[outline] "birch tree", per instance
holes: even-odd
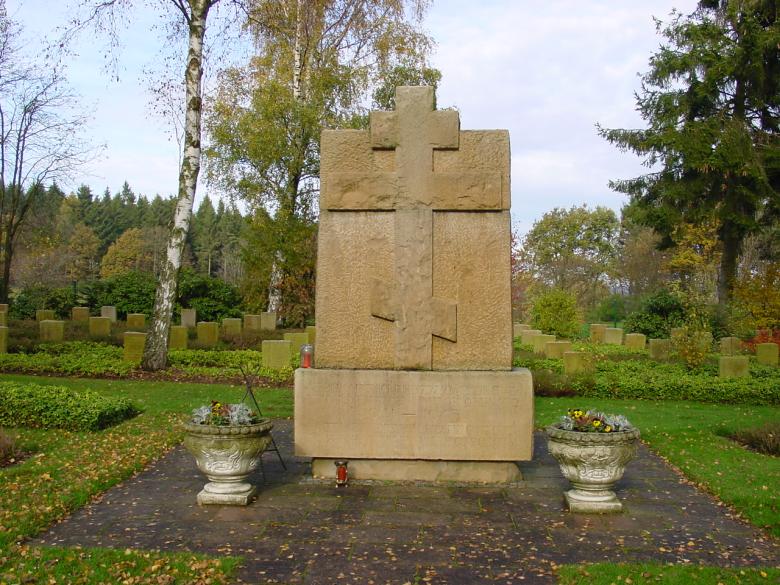
[[[180,167],[177,195],[172,227],[166,250],[166,255],[159,278],[152,319],[141,366],[148,370],[158,370],[167,366],[167,348],[170,325],[176,298],[178,273],[181,267],[183,250],[190,223],[200,168],[201,154],[201,124],[203,97],[204,43],[209,13],[221,0],[159,0],[155,3],[165,16],[171,17],[177,29],[186,31],[188,41],[184,74],[184,107],[183,148]],[[130,0],[88,0],[80,4],[89,11],[84,19],[74,20],[66,37],[66,41],[80,31],[90,26],[107,32],[115,45],[116,33],[115,24],[119,11],[132,8],[134,3]],[[242,5],[239,0],[225,0],[224,4],[231,4],[239,9]]]

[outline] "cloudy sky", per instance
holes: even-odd
[[[633,96],[639,85],[638,73],[646,71],[649,55],[659,47],[653,16],[666,20],[673,9],[689,14],[697,1],[693,0],[436,0],[423,25],[438,44],[432,62],[443,74],[438,99],[440,106],[457,106],[463,129],[505,128],[510,131],[512,150],[512,215],[517,226],[524,232],[549,209],[583,204],[608,206],[618,210],[624,202],[623,196],[608,190],[609,179],[635,176],[643,171],[636,156],[619,152],[596,135],[595,123],[608,127],[641,127]],[[68,65],[68,79],[92,115],[88,134],[94,143],[106,145],[102,155],[76,183],[86,183],[99,193],[107,187],[115,193],[126,179],[136,193],[168,195],[176,191],[178,172],[178,146],[165,123],[151,112],[142,72],[154,63],[161,38],[154,30],[155,15],[136,11],[140,18],[126,26],[116,82],[106,70],[103,45],[86,36]],[[42,38],[67,20],[67,14],[61,3],[47,0],[6,0],[10,16],[23,25],[27,39]]]

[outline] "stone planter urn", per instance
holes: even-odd
[[[638,441],[640,434],[639,429],[633,429],[608,433],[570,431],[553,426],[546,428],[548,439],[548,448],[551,454],[559,463],[562,473],[571,483],[573,488],[565,493],[565,499],[570,511],[586,513],[605,513],[622,511],[622,505],[612,489],[615,483],[622,478],[626,464],[636,455]]]
[[[198,504],[248,505],[256,491],[256,487],[246,481],[250,474],[258,468],[263,453],[271,440],[270,432],[273,426],[269,419],[262,419],[256,424],[219,426],[189,423],[184,425],[185,432],[184,447],[195,457],[197,466],[210,480],[197,495]]]

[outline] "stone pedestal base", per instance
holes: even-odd
[[[622,512],[622,505],[613,491],[605,490],[597,493],[593,492],[584,492],[580,490],[573,489],[564,493],[565,500],[568,508],[571,512],[578,513],[617,513]]]
[[[256,493],[258,489],[253,485],[248,483],[234,484],[230,487],[233,491],[228,492],[220,491],[221,484],[209,483],[197,494],[197,503],[200,505],[240,505],[245,506],[249,504]],[[210,486],[215,486],[215,490],[209,490]],[[238,489],[241,485],[245,489]]]
[[[406,481],[410,480],[436,482],[511,483],[522,480],[522,473],[515,462],[468,461],[391,460],[387,459],[351,459],[349,463],[349,478],[357,480],[367,479],[395,481]],[[335,479],[336,468],[334,464],[335,459],[313,459],[312,464],[312,476],[321,479]]]
[[[512,482],[520,479],[519,471],[513,461],[531,460],[533,449],[533,395],[531,373],[525,369],[506,371],[419,371],[298,369],[295,376],[295,455],[314,458],[314,476],[334,477],[333,459],[348,459],[350,477],[357,479],[384,479],[438,481]]]

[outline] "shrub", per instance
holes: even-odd
[[[0,385],[0,425],[12,427],[57,428],[69,430],[98,430],[120,422],[139,413],[129,400],[122,398],[108,398],[89,390],[77,391],[69,388],[57,386],[44,386],[30,383],[22,384],[3,381]]]
[[[90,304],[97,307],[107,305],[116,307],[118,318],[125,319],[128,313],[143,313],[149,316],[152,312],[157,284],[157,280],[153,274],[136,271],[130,271],[123,274],[104,279],[94,284]]]
[[[11,301],[9,313],[10,318],[19,320],[28,319],[35,319],[37,309],[53,309],[59,318],[69,318],[71,309],[75,304],[76,295],[71,287],[56,288],[40,285],[25,287]]]
[[[580,328],[579,318],[575,295],[562,290],[554,289],[540,294],[534,298],[531,313],[531,320],[533,327],[540,330],[544,333],[566,338],[572,338],[579,332]]]
[[[667,290],[661,290],[645,299],[640,310],[628,315],[624,323],[625,330],[629,333],[643,333],[649,338],[666,338],[670,337],[671,328],[681,326],[685,320],[685,309],[682,300],[676,295]]]
[[[739,443],[744,445],[758,452],[776,456],[780,456],[780,422],[772,422],[757,428],[745,429],[732,432],[728,436]]]
[[[237,289],[220,279],[197,274],[192,269],[182,269],[179,279],[178,310],[182,307],[195,308],[199,321],[219,321],[226,317],[241,317],[241,298]]]

